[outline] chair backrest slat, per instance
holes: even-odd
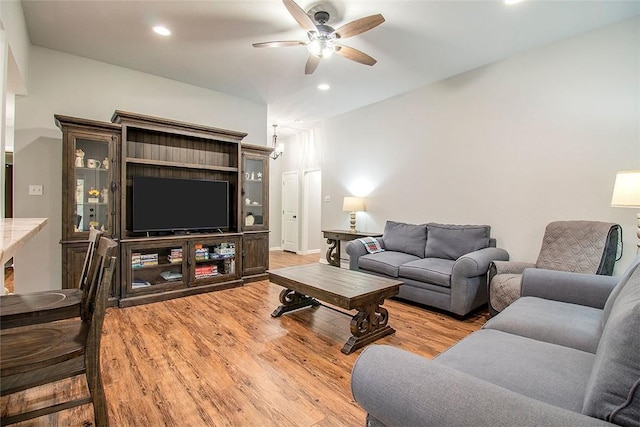
[[[81,316],[84,322],[90,322],[93,316],[95,309],[95,300],[98,295],[105,271],[109,266],[110,262],[110,258],[116,255],[116,251],[118,244],[113,240],[106,237],[101,237],[98,245],[95,251],[94,258],[92,262],[93,266],[90,271],[83,294],[81,306]],[[110,288],[110,284],[107,286]]]
[[[89,231],[89,241],[87,250],[78,284],[78,288],[84,290],[90,271],[94,264],[92,263],[96,248],[101,237],[103,232],[94,228]]]

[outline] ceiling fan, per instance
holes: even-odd
[[[381,24],[385,21],[381,14],[373,15],[355,20],[342,26],[337,30],[326,24],[330,18],[329,12],[319,11],[314,13],[315,24],[307,13],[297,4],[292,0],[282,0],[285,6],[293,17],[307,33],[308,40],[300,41],[277,41],[254,43],[253,47],[270,47],[307,46],[309,54],[305,67],[305,74],[312,74],[317,68],[321,59],[330,56],[334,52],[346,58],[362,64],[373,66],[377,61],[370,56],[354,48],[336,43],[340,40],[363,33]]]

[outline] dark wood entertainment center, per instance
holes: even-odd
[[[68,279],[62,283],[78,283],[90,228],[98,228],[121,243],[118,268],[111,292],[110,301],[113,305],[128,306],[239,286],[246,282],[267,278],[269,240],[268,205],[269,197],[269,147],[241,143],[245,133],[116,110],[110,123],[59,115],[55,115],[56,123],[63,133],[62,250],[62,274]],[[142,233],[132,231],[132,185],[134,176],[217,181],[227,181],[229,190],[229,227],[216,230],[189,230],[180,233],[164,232]],[[203,209],[211,202],[203,193]]]

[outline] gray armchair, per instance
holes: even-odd
[[[498,313],[520,297],[522,274],[526,268],[537,268],[550,270],[603,275],[612,275],[615,262],[619,259],[618,248],[621,241],[621,225],[607,222],[591,221],[556,221],[548,224],[545,231],[540,252],[536,262],[500,261],[495,261],[491,263],[488,274],[489,311],[492,316]]]

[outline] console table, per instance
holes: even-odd
[[[340,267],[341,249],[340,241],[349,241],[366,237],[380,237],[384,234],[380,233],[362,232],[358,231],[352,232],[348,230],[322,230],[324,238],[326,238],[329,245],[330,245],[326,253],[326,258],[329,264],[333,266]]]

